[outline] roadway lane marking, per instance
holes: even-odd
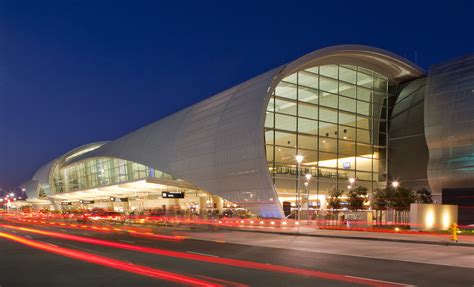
[[[59,247],[57,245],[50,243],[42,241],[41,240],[42,243],[55,247]]]
[[[193,254],[206,256],[218,258],[219,256],[208,254],[198,252],[186,251],[186,253],[188,253]]]
[[[60,231],[67,232],[68,232],[68,231],[64,229],[60,229]]]
[[[416,285],[412,285],[400,283],[387,281],[381,280],[372,279],[361,277],[345,275],[345,277],[356,279],[361,279],[363,280],[377,282],[389,284],[402,286],[411,287],[416,287]]]
[[[80,233],[80,234],[88,236],[92,236],[90,234],[86,233]]]
[[[117,240],[119,241],[128,243],[135,244],[135,242],[126,240]]]
[[[32,239],[32,237],[28,235],[25,235],[25,237]]]

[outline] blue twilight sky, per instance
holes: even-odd
[[[207,1],[42,1],[0,0],[0,186],[6,188],[16,186],[29,179],[38,167],[57,156],[77,146],[94,141],[111,140],[250,78],[319,48],[339,44],[362,44],[375,46],[397,53],[414,61],[417,50],[417,63],[424,68],[441,61],[473,52],[473,1]]]

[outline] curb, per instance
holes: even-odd
[[[332,238],[345,239],[366,240],[373,241],[382,241],[402,243],[428,244],[432,245],[451,246],[474,247],[474,244],[468,243],[459,242],[439,241],[428,241],[404,239],[378,238],[380,237],[363,237],[351,236],[333,235],[313,234],[309,234],[293,232],[278,232],[258,230],[238,229],[230,229],[230,228],[226,230],[245,232],[250,232],[271,234],[275,234],[293,236],[318,237]]]

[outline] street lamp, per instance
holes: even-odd
[[[312,176],[310,173],[306,173],[305,176],[307,181],[305,182],[306,192],[307,211],[307,222],[308,226],[310,224],[309,219],[309,194],[310,196],[309,189],[309,182]]]
[[[300,166],[304,158],[305,157],[299,154],[295,157],[295,158],[297,162],[297,195],[296,199],[297,209],[297,218],[298,222],[300,220],[301,202],[301,194],[299,185],[300,177]]]
[[[396,189],[397,188],[399,187],[400,183],[399,182],[395,180],[395,181],[392,182],[392,187]]]
[[[12,193],[8,194],[12,197],[14,196],[14,193]]]
[[[349,181],[352,186],[355,182],[355,178],[351,177],[350,179],[349,177]]]

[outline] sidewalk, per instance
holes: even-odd
[[[385,241],[413,243],[457,246],[474,247],[474,236],[460,234],[458,242],[451,242],[449,234],[437,234],[421,232],[371,232],[363,231],[341,230],[321,229],[313,227],[307,227],[303,225],[299,227],[274,228],[268,227],[227,227],[226,229],[235,231],[248,232],[269,233],[296,236],[325,237],[347,239],[370,240]]]

